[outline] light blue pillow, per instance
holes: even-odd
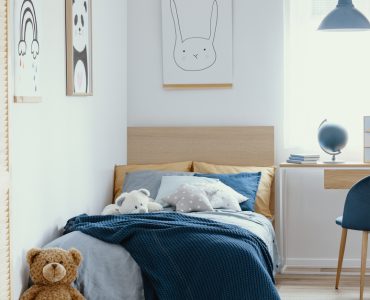
[[[164,207],[168,207],[169,205],[166,201],[161,199],[166,198],[172,194],[176,192],[179,187],[184,184],[203,184],[213,182],[219,182],[219,180],[217,179],[204,178],[200,177],[188,176],[163,176],[162,179],[160,187],[156,199],[155,197],[155,201],[159,203]]]
[[[126,175],[122,191],[125,192],[130,192],[134,190],[138,190],[142,188],[149,190],[151,198],[155,199],[157,195],[159,188],[161,184],[162,176],[193,176],[195,173],[187,172],[180,172],[158,171],[153,171],[147,170],[149,171],[143,171],[131,172]]]
[[[248,198],[248,200],[240,204],[241,209],[244,211],[255,211],[255,206],[256,196],[258,189],[259,184],[261,177],[261,172],[251,173],[247,173],[231,174],[195,174],[195,177],[206,177],[215,179],[219,179],[224,184],[232,188],[239,193]]]

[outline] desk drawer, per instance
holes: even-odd
[[[362,179],[370,175],[370,170],[337,170],[326,169],[324,172],[324,189],[349,189],[356,183]]]

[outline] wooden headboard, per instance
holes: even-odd
[[[128,129],[128,164],[136,164],[163,163],[183,161],[200,161],[217,164],[253,166],[271,166],[275,164],[274,127],[149,127],[132,127]]]
[[[128,164],[149,164],[164,163],[184,161],[197,161],[217,164],[247,166],[267,167],[275,165],[274,127],[268,126],[263,126],[259,127],[134,127],[128,128]],[[275,185],[273,185],[271,194],[270,209],[274,215],[275,207]]]

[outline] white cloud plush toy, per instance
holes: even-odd
[[[115,204],[112,204],[105,207],[101,215],[133,214],[141,214],[151,212],[155,212],[163,210],[163,207],[150,198],[150,192],[144,188],[139,190],[135,190],[128,193],[122,193],[116,200]]]

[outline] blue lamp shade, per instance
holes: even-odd
[[[328,14],[319,26],[318,30],[346,31],[359,30],[370,30],[370,24],[367,18],[359,11],[355,8],[351,0],[339,0],[336,8],[332,12]]]

